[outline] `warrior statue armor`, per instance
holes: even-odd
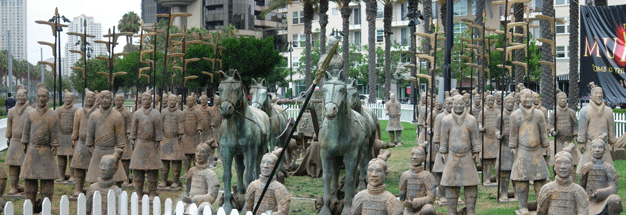
[[[70,167],[74,169],[75,189],[74,195],[71,197],[78,197],[79,194],[84,192],[83,188],[86,176],[86,173],[89,168],[91,158],[91,154],[85,144],[88,130],[88,120],[90,115],[96,110],[95,103],[96,94],[88,89],[85,89],[85,105],[75,113],[74,120],[72,138],[74,142],[74,152]]]
[[[6,135],[8,148],[6,155],[5,163],[9,168],[10,183],[11,185],[10,189],[7,194],[10,195],[14,195],[18,194],[18,190],[19,176],[24,159],[25,153],[25,148],[21,141],[24,124],[29,112],[33,109],[27,100],[27,91],[20,87],[18,87],[17,96],[17,105],[10,109],[7,115]]]
[[[420,215],[433,214],[437,213],[432,205],[435,199],[436,186],[437,186],[435,178],[430,172],[424,171],[423,166],[424,160],[425,162],[426,153],[423,147],[417,146],[412,149],[410,159],[411,169],[404,172],[400,177],[399,188],[400,186],[400,201],[404,201],[405,206],[404,215],[422,214]]]
[[[606,134],[601,134],[592,142],[590,150],[592,154],[593,158],[581,168],[579,184],[584,188],[589,199],[589,214],[602,214],[615,215],[620,214],[623,210],[621,198],[617,195],[618,185],[618,173],[614,167],[602,159],[605,153],[605,147],[606,145],[604,141]]]
[[[115,148],[115,152],[112,154],[104,155],[99,163],[99,172],[97,182],[90,185],[87,191],[87,214],[92,214],[94,197],[95,192],[98,191],[101,196],[101,214],[106,214],[108,207],[108,201],[107,196],[110,189],[115,193],[116,198],[120,196],[122,190],[117,186],[115,181],[114,176],[118,170],[118,168],[123,151],[121,148]],[[116,208],[118,208],[120,202],[117,202]]]
[[[439,203],[443,205],[443,204],[447,204],[447,200],[443,194],[444,189],[440,184],[442,174],[444,170],[444,160],[443,156],[439,151],[440,140],[441,130],[441,123],[443,118],[451,113],[452,109],[453,102],[453,98],[452,96],[445,99],[444,104],[444,109],[442,113],[438,114],[435,119],[433,137],[433,142],[435,146],[433,149],[432,153],[436,153],[433,167],[431,172],[433,173],[436,181],[436,183],[439,187],[438,189],[440,193],[439,195]]]
[[[480,133],[481,131],[483,148],[482,155],[483,181],[488,182],[490,181],[492,166],[494,166],[496,159],[498,155],[498,143],[496,137],[496,131],[497,129],[496,124],[498,117],[499,113],[494,106],[495,104],[495,99],[493,95],[487,95],[485,98],[485,105],[484,109],[480,112],[478,116],[479,129]]]
[[[554,156],[555,164],[555,181],[548,183],[542,187],[537,197],[538,209],[537,214],[541,215],[572,214],[585,215],[589,214],[589,202],[584,189],[577,184],[575,184],[570,176],[573,168],[572,161],[572,157],[568,150],[565,150],[558,153]]]
[[[577,173],[580,174],[580,168],[585,164],[592,160],[592,152],[585,149],[590,148],[591,141],[598,137],[601,133],[606,133],[607,135],[604,139],[606,150],[602,159],[610,165],[613,165],[612,157],[610,152],[617,140],[615,134],[615,126],[613,113],[612,109],[604,104],[603,97],[603,89],[594,85],[595,86],[591,90],[591,100],[588,105],[582,108],[579,114],[578,134],[577,141],[582,155],[580,158],[577,169]]]
[[[191,163],[194,159],[194,151],[200,141],[202,130],[202,115],[200,111],[194,107],[196,104],[196,97],[192,95],[187,97],[187,108],[183,110],[184,124],[184,133],[182,137],[183,150],[185,157],[185,162],[184,166],[186,171],[190,170]]]
[[[211,210],[211,206],[217,198],[220,185],[220,182],[216,174],[212,169],[210,165],[210,161],[213,149],[207,143],[200,143],[195,151],[196,166],[192,167],[186,174],[187,178],[185,194],[182,198],[182,201],[186,204],[194,203],[199,206],[199,210]]]
[[[500,145],[499,152],[499,156],[496,165],[498,165],[499,175],[500,185],[499,189],[500,195],[500,200],[508,201],[508,192],[510,177],[514,159],[514,153],[509,146],[510,118],[511,113],[514,111],[515,105],[515,93],[506,96],[504,100],[504,109],[502,112],[503,116],[498,112],[496,127],[496,136]]]
[[[183,126],[184,122],[183,114],[177,106],[177,99],[176,95],[168,95],[168,108],[162,110],[161,116],[161,120],[163,124],[163,139],[160,145],[160,149],[161,157],[164,167],[161,171],[161,180],[158,186],[160,187],[164,187],[168,186],[168,177],[171,167],[173,180],[170,188],[174,188],[177,189],[181,187],[180,177],[182,165],[184,158],[182,143],[180,139],[184,132]]]
[[[386,190],[386,185],[384,184],[387,174],[387,165],[385,161],[379,158],[373,158],[368,164],[367,172],[368,182],[367,189],[359,192],[355,196],[352,202],[351,210],[350,214],[355,215],[363,214],[372,215],[397,215],[402,214],[404,208],[402,204],[393,194]]]
[[[385,114],[389,116],[388,125],[387,123],[386,131],[388,131],[391,142],[397,144],[395,145],[401,146],[402,144],[401,138],[401,134],[403,127],[400,121],[401,113],[401,107],[400,103],[396,99],[395,93],[390,93],[390,99],[385,105]],[[393,141],[395,137],[397,137],[397,141]]]
[[[277,181],[275,176],[273,177],[263,199],[262,199],[257,215],[264,213],[269,210],[274,214],[284,215],[289,214],[290,200],[290,196],[289,192],[284,185]],[[259,200],[262,192],[269,179],[272,170],[277,163],[278,159],[277,154],[279,154],[282,149],[278,149],[264,155],[261,162],[261,173],[258,179],[251,182],[246,191],[245,200],[246,198],[245,210],[252,211]]]
[[[75,113],[77,110],[77,108],[73,106],[74,97],[72,93],[66,90],[65,89],[64,98],[64,105],[58,108],[56,111],[60,121],[59,127],[59,143],[60,145],[56,152],[57,158],[57,165],[59,169],[61,176],[56,182],[62,182],[66,180],[65,176],[66,168],[69,163],[67,162],[72,160],[73,150],[73,146],[71,137],[72,133],[73,126]],[[73,172],[70,167],[70,177],[73,177]]]

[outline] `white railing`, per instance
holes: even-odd
[[[154,198],[151,204],[147,195],[143,195],[141,205],[141,214],[146,215],[150,214],[150,207],[152,204],[152,215],[182,215],[186,214],[197,215],[213,215],[213,210],[205,210],[199,212],[198,207],[193,203],[188,206],[186,211],[182,201],[178,201],[174,207],[171,199],[167,198],[164,203],[163,211],[161,213],[161,202],[158,196]],[[106,215],[139,215],[139,200],[137,194],[133,191],[130,201],[130,210],[128,210],[129,205],[127,191],[121,192],[120,196],[116,197],[114,190],[109,190],[107,197],[107,202]],[[87,201],[84,194],[79,194],[77,201],[77,205],[74,211],[70,211],[69,200],[66,194],[62,196],[60,202],[59,215],[68,215],[72,214],[81,215],[87,215]],[[104,215],[102,212],[102,197],[100,193],[96,191],[93,198],[92,215]],[[41,215],[52,215],[51,203],[49,199],[45,198],[42,203],[42,210]],[[31,200],[26,200],[23,204],[23,215],[33,215],[33,206]],[[15,207],[11,201],[5,203],[3,215],[15,215],[14,211]],[[216,215],[227,215],[224,209],[220,207],[217,211]],[[237,209],[233,209],[229,215],[242,215],[245,213],[239,213]],[[253,213],[249,211],[245,215],[250,215]]]
[[[616,137],[619,137],[625,133],[626,133],[626,113],[614,113],[613,116],[614,116],[615,128]],[[378,118],[380,120],[388,120],[388,116],[385,113],[385,105],[378,103],[366,103],[365,106],[372,110]],[[401,104],[401,122],[413,122],[413,105],[409,104]],[[288,105],[281,105],[286,111],[289,116],[294,118],[298,115],[300,104],[290,104]],[[577,119],[579,116],[579,112],[576,112]],[[549,114],[551,114],[551,110],[549,110]]]

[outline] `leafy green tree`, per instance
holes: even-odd
[[[237,69],[242,77],[244,84],[249,85],[252,78],[266,78],[266,81],[271,82],[276,82],[280,79],[284,79],[285,77],[270,76],[276,66],[282,58],[279,53],[279,51],[275,49],[273,36],[262,39],[243,37],[238,38],[228,38],[221,40],[222,44],[226,49],[223,59],[224,66],[222,70],[227,73],[229,69]],[[269,79],[271,77],[276,78],[275,80]]]

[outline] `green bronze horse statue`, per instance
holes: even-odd
[[[253,107],[249,107],[238,71],[234,70],[230,70],[230,76],[219,70],[221,81],[218,88],[221,93],[221,98],[220,113],[223,118],[219,131],[220,135],[219,141],[223,164],[224,202],[222,206],[226,211],[232,211],[232,206],[231,202],[232,198],[231,188],[232,168],[232,162],[235,161],[235,168],[237,172],[237,186],[236,195],[245,195],[244,188],[260,175],[260,164],[262,156],[268,151],[267,145],[269,130],[269,117],[263,111]],[[245,185],[243,179],[244,169],[245,171]]]
[[[265,79],[262,79],[259,81],[252,79],[252,84],[250,88],[251,102],[251,106],[259,109],[263,111],[268,115],[270,122],[269,138],[269,142],[270,150],[274,150],[274,147],[277,146],[281,147],[287,138],[287,135],[282,135],[289,124],[289,118],[287,114],[281,106],[277,105],[271,103],[271,99],[266,86],[265,85]]]
[[[367,172],[367,167],[368,163],[373,157],[375,153],[373,149],[377,139],[379,139],[381,134],[379,121],[375,114],[368,108],[362,105],[354,80],[351,80],[347,87],[348,97],[350,108],[360,114],[368,124],[365,126],[367,138],[367,143],[361,156],[359,167],[359,182],[357,190],[361,190],[365,189],[367,184],[366,180]]]
[[[339,77],[343,74],[339,71],[337,76],[333,76],[327,73],[327,82],[323,85],[324,99],[324,119],[319,132],[320,155],[322,160],[323,172],[322,178],[324,185],[323,205],[319,214],[326,215],[330,215],[331,211],[329,206],[331,198],[337,199],[340,168],[342,161],[345,167],[345,177],[343,207],[342,214],[349,214],[351,210],[351,206],[352,200],[355,194],[355,180],[358,166],[365,147],[368,143],[368,124],[362,116],[355,111],[351,109],[347,95],[347,86],[343,78]]]

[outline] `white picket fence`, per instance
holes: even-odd
[[[144,215],[187,215],[213,215],[213,210],[204,210],[200,213],[197,206],[193,203],[188,206],[186,211],[182,201],[178,201],[174,207],[171,199],[167,198],[164,203],[164,208],[162,212],[161,202],[158,196],[154,198],[151,205],[147,195],[143,195],[141,205],[141,214]],[[107,204],[106,215],[139,215],[140,210],[139,205],[139,198],[135,192],[132,193],[130,200],[130,210],[128,210],[129,205],[127,192],[123,191],[120,196],[116,197],[114,190],[109,190],[107,197]],[[59,215],[68,215],[72,214],[81,215],[87,215],[86,210],[87,200],[84,194],[79,194],[77,201],[77,205],[74,211],[70,211],[69,198],[65,195],[62,196],[60,202]],[[95,192],[93,202],[92,215],[103,215],[101,201],[102,196],[99,192]],[[41,215],[52,215],[51,203],[49,199],[45,198],[42,203],[42,210]],[[33,215],[33,205],[30,200],[26,200],[23,204],[23,215]],[[14,211],[15,207],[11,201],[5,204],[3,215],[15,215]],[[233,209],[229,215],[253,215],[250,211],[240,214],[237,209]],[[227,215],[224,209],[220,207],[217,211],[216,215]],[[262,215],[271,215],[271,211],[268,211]]]
[[[619,137],[625,133],[626,133],[626,113],[614,113],[615,129],[615,133],[616,137]],[[369,103],[364,105],[372,110],[377,116],[379,120],[388,120],[388,116],[385,113],[385,105],[378,103]],[[413,122],[413,105],[409,104],[401,104],[401,121],[406,122]],[[301,106],[298,104],[290,104],[288,105],[282,105],[283,108],[285,108],[287,114],[291,117],[296,118]],[[577,117],[579,117],[579,112],[576,112]],[[551,110],[549,110],[549,114],[551,114]]]

